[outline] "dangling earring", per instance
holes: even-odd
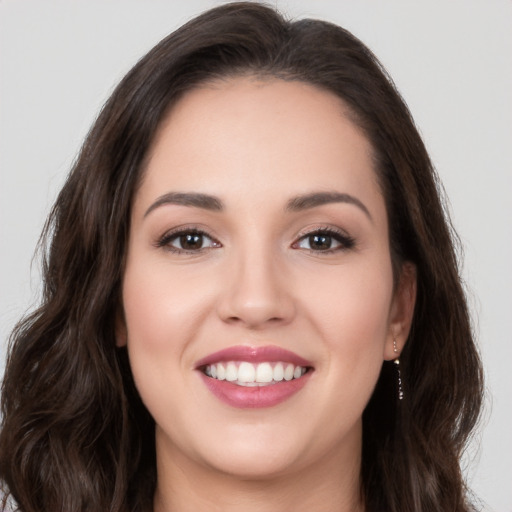
[[[403,399],[404,395],[402,386],[402,382],[400,368],[400,361],[398,357],[394,360],[394,364],[396,365],[398,377],[398,399],[401,400]],[[393,342],[393,349],[395,354],[399,354],[399,351],[398,351],[396,339],[394,339]]]

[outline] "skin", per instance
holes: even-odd
[[[229,511],[349,511],[365,509],[359,496],[362,413],[376,383],[384,359],[394,359],[393,338],[401,349],[408,335],[415,298],[415,270],[408,264],[395,285],[391,264],[385,203],[372,164],[372,148],[363,133],[347,118],[345,105],[335,96],[304,83],[241,77],[205,85],[188,93],[175,105],[157,133],[140,188],[134,201],[123,289],[124,318],[118,324],[118,345],[127,344],[134,378],[142,399],[155,420],[158,482],[154,508],[157,512],[210,510]],[[303,389],[281,404],[261,409],[238,409],[219,401],[205,386],[194,363],[211,353],[236,345],[262,346],[271,344],[290,350],[312,362],[314,369]],[[348,194],[359,202],[332,202],[292,212],[285,207],[293,197],[319,192]],[[157,201],[169,192],[209,194],[223,202],[223,211]],[[187,252],[179,251],[179,240],[167,238],[165,247],[158,241],[175,228],[204,230],[203,247]],[[332,239],[331,250],[312,248],[307,234],[330,228],[354,239],[351,246]]]

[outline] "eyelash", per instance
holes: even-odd
[[[166,233],[156,242],[155,247],[162,248],[177,254],[189,254],[196,255],[213,248],[219,248],[223,245],[203,230],[191,227],[192,228],[180,228]],[[337,242],[339,246],[322,250],[315,250],[311,248],[301,248],[311,253],[317,255],[325,255],[352,249],[355,245],[355,239],[342,231],[329,227],[320,227],[312,230],[301,235],[291,246],[294,249],[301,249],[300,244],[304,241],[311,237],[317,236],[330,238]],[[199,236],[207,239],[211,241],[211,245],[207,247],[201,247],[193,250],[175,247],[170,243],[184,236]]]
[[[171,252],[179,254],[198,254],[210,249],[213,248],[221,247],[220,243],[204,231],[196,228],[180,228],[166,233],[159,239],[155,245],[160,248],[163,248]],[[179,248],[172,246],[171,242],[182,237],[187,235],[192,236],[196,235],[211,240],[212,244],[210,247],[203,247],[194,250]]]
[[[323,250],[317,250],[305,248],[304,249],[313,254],[318,255],[327,255],[342,251],[346,251],[354,248],[356,243],[355,239],[343,231],[330,227],[320,227],[312,230],[301,235],[297,241],[292,244],[292,247],[298,249],[301,242],[306,240],[311,237],[316,236],[321,236],[328,237],[336,241],[339,245],[338,247],[330,248]]]

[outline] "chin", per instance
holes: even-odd
[[[293,473],[299,469],[298,458],[289,453],[279,451],[260,450],[249,450],[245,449],[243,453],[236,451],[236,456],[227,456],[210,462],[210,468],[216,472],[240,479],[245,480],[264,481]]]
[[[202,466],[217,473],[248,480],[263,480],[294,472],[301,466],[304,459],[305,447],[309,445],[301,436],[291,435],[288,429],[284,432],[277,426],[258,424],[260,425],[241,425],[234,429],[212,429],[211,434],[202,437],[198,444],[192,443],[187,446],[192,449],[189,459],[193,459]]]

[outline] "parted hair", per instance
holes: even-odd
[[[385,361],[377,385],[364,413],[361,494],[368,512],[468,512],[471,508],[459,460],[479,415],[482,398],[482,372],[458,267],[458,243],[443,205],[442,190],[426,150],[407,107],[388,75],[371,51],[347,30],[327,22],[308,19],[288,21],[273,9],[255,2],[224,4],[203,13],[165,38],[137,63],[115,89],[89,133],[49,217],[41,239],[44,287],[40,306],[20,322],[11,335],[2,392],[2,424],[0,436],[0,482],[22,512],[151,511],[156,482],[154,422],[141,401],[134,386],[125,349],[115,346],[115,320],[122,310],[121,290],[131,207],[155,132],[171,107],[186,92],[209,81],[244,75],[306,82],[338,96],[347,107],[352,121],[361,128],[373,147],[374,166],[386,203],[390,229],[390,247],[396,279],[404,262],[413,262],[417,270],[417,300],[410,334],[401,356],[401,373],[405,399],[398,401],[394,365]]]

